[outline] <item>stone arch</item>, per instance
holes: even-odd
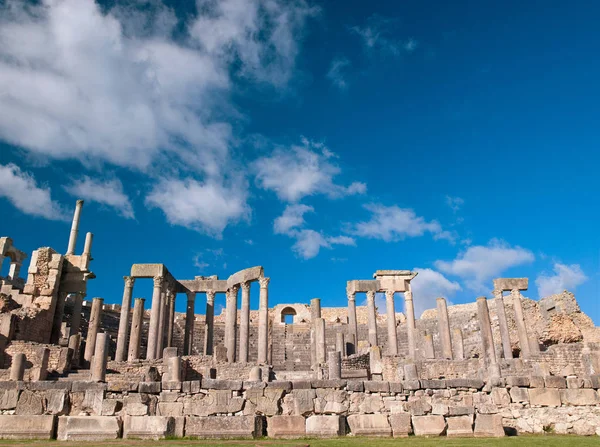
[[[273,310],[273,322],[276,324],[285,324],[285,315],[293,315],[293,324],[306,324],[310,323],[311,319],[310,314],[310,309],[304,304],[280,304],[275,306]]]

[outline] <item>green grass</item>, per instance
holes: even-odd
[[[246,441],[238,440],[225,441],[209,440],[195,440],[185,439],[156,441],[120,440],[101,442],[63,442],[51,441],[50,446],[64,445],[69,446],[101,447],[116,446],[149,447],[175,447],[179,446],[216,447],[299,447],[303,446],[318,447],[396,447],[400,446],[419,447],[434,447],[441,446],[445,447],[480,446],[490,447],[499,446],[514,446],[567,447],[572,446],[583,447],[592,446],[596,447],[600,446],[599,437],[595,436],[590,437],[545,435],[537,436],[522,436],[497,439],[487,438],[483,439],[465,438],[452,439],[444,438],[422,438],[412,437],[403,439],[351,437],[318,440],[318,439],[284,440],[277,441],[264,439]],[[48,441],[10,441],[0,440],[0,447],[31,446],[40,447],[48,445]]]

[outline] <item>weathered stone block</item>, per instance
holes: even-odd
[[[403,388],[402,382],[389,382],[389,389],[390,393],[403,393],[404,389]]]
[[[203,378],[202,382],[202,386],[204,389],[223,390],[238,391],[242,390],[243,381],[239,380],[225,380],[215,379]]]
[[[547,376],[543,379],[545,379],[545,387],[548,388],[554,388],[565,389],[566,387],[566,381],[564,377],[556,376]]]
[[[301,438],[306,436],[306,419],[302,416],[273,416],[268,418],[267,419],[267,433],[269,437],[274,438],[292,439],[297,438]]]
[[[125,407],[125,411],[126,415],[131,416],[144,416],[148,415],[149,409],[148,405],[141,403],[136,402],[127,403]]]
[[[591,405],[595,405],[600,404],[600,400],[599,393],[592,389],[567,389],[565,390],[560,390],[561,401],[563,405],[582,406]]]
[[[479,390],[483,388],[484,382],[480,379],[458,378],[453,379],[446,379],[446,384],[448,388],[456,388],[475,389]]]
[[[182,392],[190,394],[195,394],[200,392],[201,388],[201,381],[199,380],[196,380],[192,381],[184,381],[182,384]]]
[[[490,415],[486,415],[478,414],[475,420],[475,424],[474,437],[501,437],[505,436],[502,420],[502,416],[498,414]]]
[[[185,435],[189,437],[195,437],[209,439],[226,439],[235,438],[252,439],[263,435],[263,417],[257,416],[241,416],[220,416],[198,417],[186,417],[185,430]]]
[[[448,412],[449,416],[459,416],[470,415],[474,414],[474,407],[472,406],[449,406],[449,410]]]
[[[439,415],[430,415],[428,416],[412,416],[412,423],[415,435],[418,436],[441,436],[445,433],[446,429],[446,423],[444,417]]]
[[[364,390],[364,385],[363,381],[348,381],[347,384],[347,389],[348,391],[357,392],[363,392]]]
[[[292,386],[294,390],[297,389],[310,389],[312,388],[311,383],[311,381],[307,380],[296,380],[292,382]]]
[[[377,394],[375,395],[365,395],[363,401],[359,405],[359,409],[360,413],[369,414],[382,412],[384,408],[383,398]]]
[[[183,416],[183,409],[184,405],[183,402],[159,402],[157,405],[157,416],[167,416],[176,417]]]
[[[58,432],[57,439],[64,441],[95,441],[116,439],[121,437],[122,427],[121,419],[119,417],[97,416],[60,416],[58,423]]]
[[[511,402],[511,398],[506,388],[493,388],[491,394],[492,400],[494,404],[503,407],[507,407]]]
[[[392,434],[392,430],[386,414],[354,414],[347,417],[348,424],[350,428],[350,432],[355,435],[362,436],[390,437]]]
[[[447,425],[447,437],[473,437],[473,415],[465,415],[463,416],[449,417],[446,419]]]
[[[574,377],[567,377],[566,381],[567,383],[567,388],[572,389],[577,389],[584,388],[584,381],[582,378]]]
[[[544,377],[540,376],[530,376],[529,379],[529,387],[532,388],[544,388],[545,384]]]
[[[411,420],[411,415],[408,413],[395,413],[389,415],[388,418],[392,431],[393,437],[408,437],[413,432]]]
[[[526,388],[516,387],[514,387],[510,389],[510,393],[511,401],[514,403],[529,403],[529,390]]]
[[[535,406],[551,406],[553,407],[561,405],[561,400],[560,393],[558,389],[546,388],[530,388],[529,391],[530,405]]]
[[[426,389],[444,389],[448,386],[446,380],[442,379],[422,379],[420,380],[421,384],[421,388]]]
[[[16,407],[16,415],[42,415],[44,411],[43,401],[41,396],[38,394],[27,390],[23,390],[20,395]]]
[[[67,414],[68,408],[68,394],[66,390],[54,390],[46,392],[46,412],[51,414],[58,415],[63,415]]]
[[[159,394],[161,391],[162,384],[158,381],[154,381],[156,382],[140,382],[138,386],[139,393],[154,394]]]
[[[284,390],[284,391],[289,392],[292,390],[292,382],[290,381],[274,381],[266,383],[266,387],[269,388]]]
[[[334,379],[332,380],[315,380],[311,381],[311,387],[315,389],[325,388],[338,389],[342,389],[346,387],[347,381],[343,379]]]
[[[407,402],[406,407],[407,411],[411,413],[411,415],[416,416],[423,416],[431,412],[432,407],[424,398],[420,398]]]
[[[55,415],[43,416],[0,415],[0,439],[53,439],[56,425],[56,419]]]
[[[325,416],[319,415],[315,415],[307,418],[306,423],[306,435],[309,437],[333,437],[345,435],[345,418],[338,415],[329,415]]]
[[[15,388],[13,389],[8,389],[0,391],[0,410],[11,410],[16,408],[20,391]]]
[[[175,422],[173,417],[151,416],[140,417],[136,416],[128,416],[124,418],[123,433],[123,438],[153,439],[154,440],[163,439],[168,436],[172,436],[174,432]]]
[[[87,381],[73,381],[71,387],[72,392],[100,391],[105,391],[107,388],[107,384],[103,383]]]
[[[384,381],[365,381],[364,384],[364,388],[365,392],[369,392],[373,393],[378,392],[388,393],[389,391],[389,383]]]
[[[420,382],[420,381],[415,379],[413,380],[406,380],[402,382],[403,384],[403,388],[408,391],[415,391],[421,389]]]
[[[592,388],[596,389],[600,389],[600,374],[594,374],[596,375],[591,375],[590,378],[592,384]]]
[[[508,376],[510,377],[506,377],[506,383],[508,387],[529,387],[530,385],[530,378],[525,376]]]

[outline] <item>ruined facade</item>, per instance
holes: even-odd
[[[83,254],[74,254],[83,202],[77,202],[66,254],[44,247],[32,252],[26,279],[19,276],[26,254],[15,248],[10,238],[0,238],[0,261],[11,261],[8,277],[1,278],[0,345],[4,370],[0,368],[0,438],[36,437],[75,440],[178,436],[217,437],[290,437],[360,435],[393,436],[495,436],[552,431],[600,436],[600,331],[580,309],[572,293],[566,292],[534,301],[521,295],[528,289],[528,278],[497,278],[491,298],[479,297],[473,303],[453,306],[438,297],[436,308],[415,316],[411,283],[417,274],[407,270],[377,270],[371,279],[347,281],[347,308],[324,307],[317,297],[304,303],[269,305],[269,278],[262,267],[251,267],[221,279],[216,276],[176,279],[163,264],[134,264],[126,274],[121,305],[107,305],[101,298],[85,301],[87,281],[95,276],[90,270],[92,234],[87,234]],[[136,298],[135,282],[144,278],[154,281],[151,297]],[[216,293],[226,294],[226,308],[216,316],[214,306]],[[186,299],[186,314],[174,312],[176,299]],[[203,300],[207,308],[202,316],[194,313],[196,299]],[[377,309],[375,294],[385,294],[386,309]],[[250,309],[250,294],[258,293],[259,309]],[[404,304],[401,313],[395,301],[400,296]]]

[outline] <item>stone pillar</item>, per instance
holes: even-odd
[[[326,343],[325,320],[322,318],[317,318],[315,324],[315,331],[316,353],[316,360],[317,364],[324,364],[326,361]]]
[[[50,344],[58,344],[60,340],[62,323],[64,312],[66,298],[69,293],[63,292],[58,292],[57,296],[53,319],[53,322],[50,340]]]
[[[73,295],[73,308],[71,318],[71,323],[70,334],[71,336],[80,332],[82,311],[82,307],[85,294],[81,292],[79,292]]]
[[[358,329],[356,309],[356,300],[355,293],[347,292],[348,304],[348,319],[350,343],[352,344],[352,354],[356,354],[358,351]]]
[[[341,353],[338,351],[328,353],[328,360],[329,380],[341,379]]]
[[[141,298],[136,298],[134,302],[133,316],[132,317],[130,338],[129,342],[128,361],[133,361],[140,358],[140,350],[142,330],[143,326],[144,308],[145,299]]]
[[[342,332],[337,332],[336,335],[336,351],[340,352],[343,358],[347,356],[346,344],[345,339],[345,334]]]
[[[21,353],[15,353],[12,358],[12,362],[10,372],[10,381],[22,381],[24,376],[25,366],[25,360],[26,362],[25,354]]]
[[[239,361],[242,363],[248,363],[249,339],[250,311],[250,282],[244,282],[241,286],[242,290],[240,324],[240,332],[239,341],[240,345],[239,350]]]
[[[413,361],[416,357],[416,351],[415,336],[416,328],[415,319],[413,298],[410,283],[408,283],[406,292],[404,292],[405,304],[405,310],[407,321],[406,320],[407,330],[407,336],[409,356]]]
[[[436,302],[437,306],[438,322],[438,327],[441,349],[441,354],[443,359],[453,359],[450,328],[446,298],[437,298]]]
[[[93,234],[90,232],[88,232],[85,239],[84,250],[82,254],[83,261],[81,267],[84,268],[89,268],[89,264],[92,258],[91,257],[91,251],[93,239]]]
[[[515,289],[511,291],[511,298],[512,298],[515,315],[515,319],[521,352],[521,358],[531,358],[531,352],[523,312],[521,300],[521,295],[519,289]]]
[[[486,365],[495,364],[497,363],[496,356],[489,313],[488,305],[486,297],[477,297],[477,305],[480,328],[480,332],[482,343],[482,352]]]
[[[386,301],[387,324],[388,334],[388,354],[393,356],[398,355],[398,344],[397,340],[396,319],[395,310],[394,295],[395,291],[385,291]]]
[[[373,291],[366,292],[367,298],[367,305],[368,327],[368,340],[371,346],[378,346],[377,341],[377,316],[375,304],[375,292]]]
[[[86,341],[86,345],[84,354],[84,358],[86,365],[90,363],[94,356],[96,341],[96,336],[97,336],[102,317],[103,298],[93,298],[87,336]]]
[[[227,359],[230,364],[236,361],[236,337],[237,315],[237,308],[239,285],[235,285],[227,291],[226,306],[225,339],[225,346],[227,349]]]
[[[129,320],[132,296],[133,289],[135,278],[128,276],[124,277],[125,284],[121,308],[117,340],[117,344],[115,357],[115,361],[120,362],[125,361],[126,357],[126,346],[130,324]]]
[[[163,354],[164,345],[164,341],[166,317],[166,292],[163,288],[160,295],[159,320],[157,339],[156,352],[155,354],[157,359],[161,359]]]
[[[453,335],[454,359],[458,360],[462,360],[465,358],[464,351],[464,345],[462,329],[458,327],[453,329]]]
[[[36,351],[36,365],[32,369],[30,373],[30,380],[35,381],[42,381],[46,380],[48,373],[48,367],[49,361],[50,349],[46,347],[40,346]]]
[[[8,277],[12,280],[14,280],[18,278],[20,273],[21,263],[15,262],[11,262],[9,269]]]
[[[500,333],[504,357],[506,359],[511,359],[513,358],[511,342],[506,313],[503,296],[501,290],[494,290],[493,292]]]
[[[174,356],[167,359],[168,365],[169,380],[172,382],[182,382],[181,363],[181,357],[177,356]]]
[[[195,318],[195,302],[196,292],[190,291],[186,292],[187,300],[186,315],[184,337],[183,355],[192,355],[193,353],[194,328]]]
[[[425,359],[434,359],[435,357],[433,338],[432,334],[426,333],[424,336],[424,355]]]
[[[205,327],[204,350],[204,355],[208,356],[213,355],[214,325],[214,309],[215,291],[210,290],[206,292],[206,306]]]
[[[80,364],[80,352],[81,338],[81,334],[77,333],[71,335],[69,339],[68,349],[72,351],[71,363],[68,369],[71,370],[74,368],[79,368]]]
[[[314,298],[310,300],[311,316],[311,320],[314,321],[318,318],[321,318],[321,307],[320,298]]]
[[[94,355],[94,359],[92,363],[92,373],[91,378],[93,382],[104,382],[106,377],[108,347],[109,335],[106,333],[98,333],[96,339],[95,350]]]
[[[167,345],[167,347],[172,347],[173,343],[175,311],[175,306],[176,294],[172,291],[167,291],[168,307],[167,317],[168,319]]]
[[[161,295],[164,278],[161,276],[157,276],[153,278],[154,282],[153,295],[152,294],[151,309],[147,348],[146,359],[156,359],[157,357],[158,332],[159,324],[161,300]]]
[[[72,255],[75,251],[78,232],[79,223],[81,211],[84,201],[82,200],[77,200],[69,239],[66,255]]]
[[[316,324],[317,319],[321,318],[321,313],[320,298],[315,298],[310,300],[311,320],[311,330],[310,334],[311,350],[311,364],[314,370],[318,366],[317,353]]]
[[[270,281],[270,278],[267,277],[259,279],[260,291],[259,301],[258,344],[258,364],[268,364],[269,328],[268,303],[268,285]]]

